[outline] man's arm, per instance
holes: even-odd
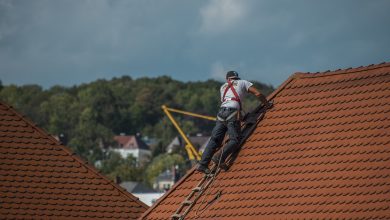
[[[249,93],[253,94],[268,108],[272,107],[271,106],[271,105],[263,94],[259,91],[253,86],[250,86],[248,90]]]

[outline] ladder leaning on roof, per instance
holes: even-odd
[[[196,187],[194,187],[176,211],[171,217],[172,220],[184,220],[186,216],[191,210],[198,200],[204,193],[207,189],[213,182],[215,178],[219,173],[221,169],[214,164],[211,169],[212,172],[209,174],[205,174],[203,178],[199,182]],[[242,137],[239,145],[241,149],[242,145],[257,126],[258,122],[260,122],[264,116],[267,109],[263,105],[259,105],[258,107],[251,112],[245,115],[242,120],[243,122],[241,126],[241,131]],[[237,156],[239,151],[239,149],[231,155],[228,159],[228,165],[230,166]],[[217,196],[219,197],[221,192],[220,190]],[[183,208],[188,207],[185,209]]]
[[[220,171],[220,168],[216,168],[216,166],[214,166],[211,173],[209,174],[205,174],[196,187],[193,188],[190,193],[181,204],[179,208],[176,211],[171,217],[172,220],[183,220],[185,217],[203,194],[207,188],[211,185],[217,175]],[[184,208],[184,207],[188,207],[182,212]]]

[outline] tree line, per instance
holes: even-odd
[[[143,167],[137,167],[132,158],[120,160],[116,154],[105,155],[103,146],[113,146],[113,136],[121,133],[130,134],[139,133],[157,141],[152,147],[153,156],[151,164],[161,164],[162,157],[165,162],[170,155],[162,155],[167,144],[178,134],[166,117],[161,109],[162,104],[167,106],[206,115],[216,115],[220,102],[219,88],[222,82],[211,80],[200,82],[183,82],[164,76],[153,78],[146,77],[134,79],[128,75],[108,80],[100,79],[92,82],[69,87],[59,86],[54,86],[48,89],[44,89],[38,85],[4,85],[0,85],[0,99],[28,117],[38,125],[53,135],[63,135],[67,144],[76,154],[94,164],[98,161],[102,161],[101,171],[112,178],[119,173],[126,176],[123,180],[134,180],[151,182],[158,171],[153,174],[146,172],[150,164]],[[189,134],[202,133],[209,134],[213,126],[209,121],[177,115],[175,115],[185,132]],[[266,95],[273,91],[273,87],[259,82],[254,82],[255,86],[261,90]],[[258,103],[253,97],[248,97],[243,104],[247,110],[255,107]],[[172,155],[177,160],[180,155]]]

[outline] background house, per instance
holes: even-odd
[[[120,182],[120,179],[117,183],[127,191],[140,199],[141,201],[150,206],[154,204],[160,197],[164,195],[165,192],[158,192],[142,183],[139,182],[129,181]]]
[[[210,138],[210,136],[206,135],[198,134],[194,136],[188,136],[189,139],[194,146],[198,151],[203,151],[207,144]],[[174,151],[180,150],[184,150],[184,148],[186,144],[184,140],[180,136],[176,136],[170,143],[166,148],[166,151],[169,153],[176,152]]]
[[[177,171],[178,168],[176,167],[171,168],[173,169],[168,169],[158,175],[154,184],[153,183],[153,188],[157,191],[161,192],[165,192],[169,190],[179,179],[179,174]]]
[[[122,135],[114,136],[114,139],[116,143],[110,150],[120,153],[123,158],[125,158],[129,155],[131,155],[136,158],[139,163],[141,164],[145,163],[149,161],[151,157],[151,151],[148,145],[141,139],[140,135],[130,135],[120,134]]]

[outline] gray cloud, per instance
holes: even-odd
[[[390,2],[385,0],[367,1],[346,0],[342,1],[267,1],[245,0],[240,1],[226,0],[181,1],[177,0],[159,1],[143,0],[136,1],[80,0],[61,1],[39,0],[0,0],[0,79],[5,83],[38,83],[46,87],[56,84],[70,85],[93,80],[97,78],[109,78],[126,74],[136,77],[145,76],[170,75],[179,80],[201,80],[213,77],[220,79],[227,69],[237,69],[244,77],[278,85],[295,71],[318,71],[364,65],[386,61],[390,61],[390,43],[389,16]]]

